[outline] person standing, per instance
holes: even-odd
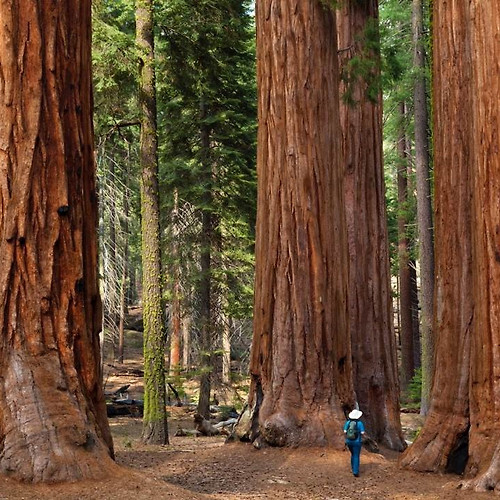
[[[359,477],[360,456],[362,444],[362,436],[365,432],[365,428],[363,423],[360,419],[363,413],[359,410],[355,409],[349,413],[348,418],[344,426],[345,442],[351,454],[351,466],[352,472],[355,477]]]

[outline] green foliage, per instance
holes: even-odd
[[[94,116],[100,209],[99,216],[99,231],[101,283],[107,339],[115,343],[118,332],[117,318],[119,313],[124,266],[129,270],[125,285],[127,291],[127,303],[132,302],[137,295],[135,282],[140,268],[140,237],[138,163],[137,148],[139,133],[137,110],[137,61],[135,50],[134,2],[130,0],[95,0],[93,4],[92,14],[93,22],[93,52]]]
[[[408,137],[413,137],[413,121],[412,114],[413,92],[413,66],[411,46],[412,42],[411,23],[411,3],[398,0],[381,0],[380,5],[380,32],[383,94],[384,158],[386,185],[387,210],[391,266],[393,274],[398,274],[398,217],[403,215],[407,221],[406,234],[412,253],[415,253],[416,225],[416,199],[414,195],[414,176],[410,171],[408,175],[408,198],[404,206],[400,206],[398,202],[397,173],[404,161],[400,157],[397,150],[397,145],[402,132]],[[404,118],[400,113],[400,103],[405,103],[408,111]],[[412,155],[411,148],[407,153],[410,159]],[[412,143],[408,141],[410,149]]]
[[[117,122],[137,120],[137,65],[134,36],[135,32],[134,13],[134,2],[130,0],[99,0],[93,2],[93,60],[94,98],[96,133],[98,140],[108,132]]]
[[[370,19],[366,24],[364,29],[360,33],[356,34],[354,42],[356,55],[348,59],[347,63],[343,65],[340,76],[344,85],[344,92],[342,96],[344,102],[350,105],[356,104],[353,94],[353,90],[358,82],[362,82],[366,97],[373,102],[377,101],[379,97],[381,88],[380,67],[380,43],[378,19]],[[341,46],[340,51],[346,51],[350,52],[352,48],[342,48]]]
[[[403,404],[410,408],[419,408],[421,399],[422,379],[422,369],[418,367],[415,371],[414,375],[409,383],[407,393],[403,397]]]
[[[211,250],[213,263],[211,276],[231,307],[225,313],[229,315],[251,315],[253,272],[253,247],[256,206],[256,182],[255,161],[256,139],[256,98],[254,36],[253,22],[247,1],[235,0],[189,2],[185,0],[173,0],[159,4],[157,9],[159,69],[158,73],[161,182],[163,192],[178,194],[179,203],[185,212],[188,206],[191,213],[191,226],[198,224],[201,211],[210,212],[217,226],[217,234]],[[185,292],[196,284],[200,277],[198,268],[192,264],[201,250],[197,235],[202,230],[199,226],[197,231],[188,228],[175,240],[178,245],[177,262],[183,264],[182,278]],[[164,225],[169,226],[172,222],[173,199],[169,197],[163,200]],[[209,133],[210,148],[205,148],[201,139],[202,129]]]

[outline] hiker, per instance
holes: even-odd
[[[351,453],[351,468],[354,476],[359,477],[360,456],[362,444],[362,436],[365,432],[364,424],[359,420],[363,414],[360,410],[354,409],[349,413],[348,418],[344,426],[345,442]]]

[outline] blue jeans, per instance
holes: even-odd
[[[361,448],[362,446],[361,442],[347,442],[347,445],[350,451],[351,455],[351,465],[352,473],[356,475],[359,474],[360,458]]]

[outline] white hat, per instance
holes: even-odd
[[[348,416],[350,420],[355,420],[359,419],[362,416],[363,412],[357,409],[355,409],[351,411]]]

